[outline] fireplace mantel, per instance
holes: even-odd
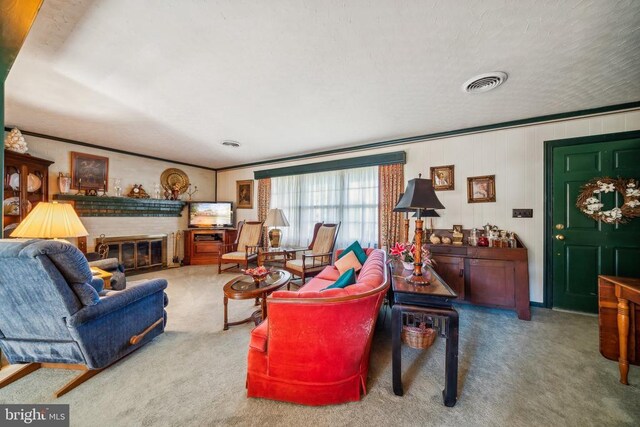
[[[125,197],[111,197],[55,194],[52,198],[55,200],[73,203],[75,210],[80,217],[180,217],[186,202],[170,200],[150,199],[137,199]]]

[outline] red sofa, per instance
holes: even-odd
[[[330,265],[298,291],[276,291],[267,299],[268,318],[251,332],[248,359],[247,388],[249,397],[259,397],[310,405],[326,405],[360,400],[361,393],[365,393],[371,343],[378,313],[389,285],[385,251],[367,249],[368,258],[357,277],[357,283],[342,289],[323,290],[339,277],[337,269]]]

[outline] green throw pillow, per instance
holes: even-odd
[[[324,289],[344,288],[348,286],[356,283],[356,278],[355,269],[351,268],[342,274],[336,281],[336,282]]]
[[[364,265],[365,261],[367,260],[367,256],[358,241],[356,241],[353,243],[342,252],[338,258],[339,259],[346,255],[348,253],[353,251],[356,256],[356,257],[360,263],[360,264]]]

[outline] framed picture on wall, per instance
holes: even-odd
[[[496,202],[495,183],[495,175],[488,175],[486,176],[468,177],[467,180],[468,203]]]
[[[238,180],[236,183],[237,196],[236,194],[237,206],[238,209],[253,209],[253,188],[254,180]]]
[[[71,152],[71,189],[92,189],[108,191],[108,172],[109,158],[83,153],[75,152]]]
[[[433,187],[436,191],[455,190],[454,173],[454,165],[448,165],[446,166],[441,166],[431,167],[430,170],[431,178]]]

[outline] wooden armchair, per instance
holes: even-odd
[[[303,249],[301,259],[296,259],[288,260],[285,265],[285,269],[293,275],[300,277],[304,286],[306,278],[315,276],[327,266],[332,264],[333,254],[341,222],[335,224],[317,223],[314,228],[314,233],[311,244],[308,249]]]
[[[218,269],[218,273],[235,268],[239,268],[240,264],[244,264],[244,269],[248,268],[249,262],[253,261],[257,262],[258,254],[258,249],[261,245],[263,226],[263,222],[257,221],[248,222],[242,221],[238,223],[238,233],[235,243],[223,245],[223,249],[222,254],[219,258]],[[236,265],[222,270],[222,263],[232,263]]]

